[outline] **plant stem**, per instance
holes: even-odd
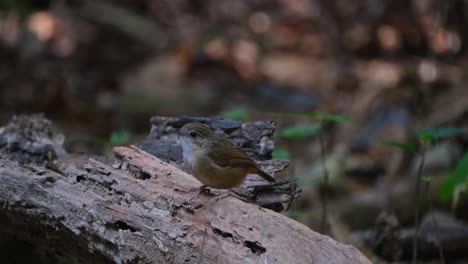
[[[328,233],[327,228],[327,218],[328,214],[327,210],[328,194],[329,177],[325,162],[325,145],[323,131],[322,129],[319,133],[320,151],[320,156],[321,164],[323,172],[323,183],[321,195],[322,199],[322,211],[321,222],[320,227],[321,233],[325,234]],[[322,120],[321,124],[323,130],[323,128],[324,122]]]
[[[426,180],[425,187],[426,197],[428,205],[428,211],[431,212],[431,217],[432,223],[434,230],[435,235],[434,236],[435,243],[437,247],[440,259],[440,264],[445,264],[445,260],[441,242],[439,238],[440,237],[440,233],[438,227],[437,221],[433,212],[432,199],[430,193],[430,187],[431,177],[427,182]]]
[[[415,208],[414,223],[415,233],[413,239],[412,264],[416,264],[417,262],[418,245],[419,227],[419,222],[420,206],[419,208],[420,200],[420,186],[425,160],[425,153],[426,143],[424,142],[422,143],[421,152],[421,159],[420,163],[418,167],[416,183],[415,200]]]

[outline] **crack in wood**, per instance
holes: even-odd
[[[233,238],[233,234],[229,232],[221,230],[221,229],[214,227],[212,227],[212,231],[216,234],[221,236],[225,238]]]
[[[259,256],[266,252],[266,248],[260,243],[256,241],[250,241],[246,240],[245,242],[244,240],[244,245],[249,248],[252,252]]]
[[[134,232],[138,231],[137,230],[136,228],[130,225],[126,222],[121,220],[117,220],[114,224],[118,229],[123,230],[128,230],[133,233]]]

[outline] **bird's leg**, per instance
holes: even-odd
[[[215,197],[214,198],[215,202],[219,201],[231,195],[232,189],[228,189],[227,191],[220,194]]]
[[[192,200],[197,200],[200,194],[205,191],[208,190],[207,187],[208,186],[203,185],[198,188],[197,188],[193,191],[192,192],[188,201],[189,202],[194,201]]]

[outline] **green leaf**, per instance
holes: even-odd
[[[121,131],[117,132],[113,132],[111,135],[110,142],[110,144],[114,146],[121,145],[122,145],[128,142],[131,136],[131,133],[127,131]]]
[[[467,151],[457,164],[455,170],[450,173],[448,177],[443,184],[440,193],[441,200],[446,202],[453,198],[455,191],[459,186],[466,185],[468,181],[468,153]]]
[[[326,114],[322,114],[313,112],[311,112],[306,115],[311,119],[314,119],[327,122],[331,122],[340,123],[349,122],[350,120],[349,118],[343,115]]]
[[[426,182],[431,182],[431,177],[429,176],[422,176],[421,179],[421,181]]]
[[[249,109],[243,106],[237,106],[235,107],[222,113],[221,116],[228,119],[238,120],[239,121],[243,121],[247,120],[249,115]]]
[[[273,151],[272,156],[273,159],[285,159],[289,160],[290,159],[290,155],[289,151],[283,148],[278,148]]]
[[[442,185],[442,186],[439,193],[440,198],[443,202],[447,202],[451,200],[452,199],[457,185],[453,176],[450,174],[447,178]]]
[[[391,146],[397,147],[405,151],[412,152],[416,152],[418,148],[416,144],[407,142],[393,141],[385,141],[382,143]]]
[[[292,140],[298,140],[314,136],[318,134],[322,128],[320,124],[299,124],[284,129],[280,134],[280,137],[285,139]]]
[[[432,143],[439,140],[446,139],[460,135],[464,133],[466,133],[465,132],[464,128],[448,127],[444,127],[446,128],[432,128],[423,130],[417,133],[419,138],[423,141],[430,143]]]

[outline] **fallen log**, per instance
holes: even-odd
[[[326,236],[316,233],[305,226],[279,213],[230,197],[217,202],[205,195],[194,204],[188,202],[191,188],[199,184],[193,177],[173,166],[135,147],[118,147],[114,149],[116,159],[111,165],[91,158],[82,166],[75,163],[74,158],[61,153],[53,147],[61,147],[57,135],[50,131],[50,123],[41,116],[15,118],[16,125],[9,124],[0,133],[0,138],[7,138],[0,147],[0,252],[4,256],[3,263],[371,263],[368,259],[352,246],[342,244]],[[29,150],[34,150],[35,160],[23,159],[30,154]],[[24,143],[12,147],[9,143],[24,139]],[[28,128],[28,133],[13,130],[14,126],[20,129]],[[20,162],[10,157],[22,157]]]

